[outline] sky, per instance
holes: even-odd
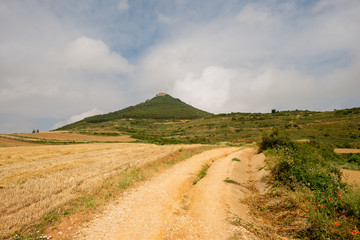
[[[244,112],[269,112],[273,109],[282,110],[293,110],[297,109],[323,111],[356,107],[360,107],[360,0],[156,0],[84,0],[80,1],[66,0],[0,0],[0,133],[30,132],[34,129],[47,131],[92,115],[112,112],[150,99],[160,92],[165,92],[194,106],[213,113]]]

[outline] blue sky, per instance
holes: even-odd
[[[31,0],[0,0],[0,133],[31,132],[33,128],[45,131],[78,120],[86,116],[118,110],[153,97],[157,92],[166,92],[195,106],[214,113],[227,112],[268,112],[273,108],[281,110],[304,109],[321,111],[360,106],[360,43],[360,0],[278,1],[274,0],[254,1],[223,1],[155,0],[151,1],[135,0],[79,1]]]

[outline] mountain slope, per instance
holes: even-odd
[[[191,106],[176,98],[174,98],[168,94],[160,93],[153,98],[137,105],[128,107],[124,109],[106,114],[89,117],[82,120],[62,127],[56,130],[68,130],[80,124],[93,123],[97,123],[109,121],[126,118],[141,119],[194,119],[212,116],[212,114],[201,110]]]

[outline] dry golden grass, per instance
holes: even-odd
[[[54,131],[56,132],[51,132],[31,133],[13,134],[14,136],[31,138],[38,139],[52,140],[61,141],[87,141],[118,142],[129,142],[134,141],[136,140],[127,135],[119,136],[101,136],[89,135],[72,133],[65,131]]]
[[[104,182],[113,175],[130,168],[139,167],[163,157],[180,149],[192,148],[196,146],[159,146],[147,144],[114,143],[93,144],[21,147],[0,148],[0,238],[39,220],[46,214],[85,194],[90,194],[101,187]]]
[[[14,140],[15,139],[10,139],[2,137],[0,137],[0,147],[7,147],[24,146],[33,146],[38,144],[25,142]]]
[[[354,170],[342,169],[341,171],[343,174],[343,178],[345,181],[351,185],[360,186],[360,171]]]
[[[360,149],[355,149],[341,148],[338,148],[334,149],[334,152],[340,154],[345,154],[356,153],[360,153]]]

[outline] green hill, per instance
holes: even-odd
[[[137,105],[128,107],[124,109],[106,114],[89,117],[82,120],[62,127],[56,130],[69,130],[80,125],[96,123],[99,123],[121,119],[165,119],[194,119],[212,116],[213,114],[200,110],[185,103],[179,99],[173,97],[167,94],[160,93],[153,98]]]

